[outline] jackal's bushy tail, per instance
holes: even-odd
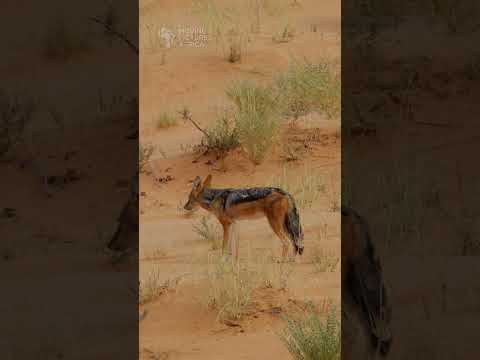
[[[289,206],[287,214],[285,218],[285,229],[294,246],[296,254],[302,255],[304,248],[303,241],[303,237],[304,237],[297,208],[293,197],[289,196]]]

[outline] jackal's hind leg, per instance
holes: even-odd
[[[239,251],[239,243],[237,227],[235,223],[232,223],[230,227],[230,234],[229,238],[230,244],[230,251],[233,257],[236,261],[238,261]]]
[[[283,217],[276,216],[275,213],[268,213],[267,216],[270,225],[272,229],[277,236],[280,240],[282,244],[282,261],[285,261],[288,254],[289,246],[289,241],[283,230]]]
[[[223,229],[223,238],[222,249],[222,253],[224,256],[227,250],[227,246],[230,247],[229,245],[230,243],[230,237],[232,224],[229,222],[222,222],[224,221],[221,222]]]

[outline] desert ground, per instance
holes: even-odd
[[[340,60],[340,2],[336,0],[287,2],[283,8],[262,11],[259,30],[250,33],[240,61],[230,63],[212,38],[200,47],[159,45],[156,37],[161,27],[203,26],[202,13],[196,12],[191,1],[149,1],[140,1],[140,145],[153,147],[154,151],[140,175],[140,287],[162,287],[155,295],[140,303],[140,359],[287,359],[292,358],[278,335],[285,327],[284,316],[296,313],[311,301],[323,317],[330,306],[340,306],[340,263],[327,270],[319,268],[320,258],[325,257],[337,263],[340,256],[340,119],[331,119],[313,112],[299,118],[294,124],[287,119],[282,121],[279,138],[259,165],[250,161],[241,147],[229,152],[220,159],[212,154],[195,151],[195,146],[201,143],[203,135],[191,122],[182,120],[178,112],[186,106],[201,128],[207,128],[214,123],[218,108],[229,104],[224,91],[234,80],[249,80],[259,84],[268,84],[277,72],[286,71],[293,58],[315,62],[326,57],[333,63]],[[193,231],[208,213],[202,209],[189,214],[184,209],[195,175],[204,178],[209,174],[213,175],[212,186],[220,188],[266,186],[286,184],[296,191],[293,195],[306,204],[299,209],[305,236],[305,252],[292,263],[278,263],[281,245],[265,219],[242,221],[237,225],[240,247],[240,267],[254,271],[263,279],[263,286],[255,286],[245,312],[236,320],[226,320],[219,316],[219,309],[209,305],[208,298],[212,285],[212,272],[222,252]],[[285,156],[285,144],[302,144],[303,149],[299,157],[291,160]],[[273,41],[274,36],[288,24],[294,32],[286,41]],[[173,125],[163,127],[158,125],[160,115],[166,112],[177,118]],[[217,226],[213,217],[206,217],[211,227]],[[310,191],[299,191],[309,186]]]

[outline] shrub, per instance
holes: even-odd
[[[340,324],[334,306],[329,310],[326,321],[322,321],[318,315],[314,311],[312,306],[303,317],[299,319],[284,317],[287,325],[280,337],[295,360],[339,360],[341,347],[340,336]]]
[[[206,131],[208,135],[205,138],[206,144],[208,149],[213,151],[219,155],[220,157],[224,155],[228,152],[238,147],[240,144],[237,131],[235,127],[229,119],[226,112],[219,116],[213,126],[209,127]]]
[[[317,64],[313,64],[306,61],[302,62],[294,61],[290,66],[286,73],[278,74],[275,78],[276,91],[278,92],[278,103],[284,116],[297,118],[313,111],[317,111],[323,113],[330,119],[338,117],[340,113],[341,87],[340,77],[334,70],[333,65],[327,61],[323,61]]]
[[[275,117],[275,100],[270,88],[258,86],[246,80],[241,82],[236,82],[227,89],[227,95],[231,101],[235,104],[234,120],[239,140],[246,151],[250,159],[257,164],[261,162],[269,149],[275,142],[278,134],[279,124]]]
[[[156,123],[158,129],[162,129],[170,127],[177,125],[177,119],[172,115],[168,113],[164,112],[162,113],[161,113]]]

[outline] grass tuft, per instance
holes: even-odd
[[[339,257],[334,255],[335,254],[324,252],[326,251],[318,251],[314,254],[313,261],[315,267],[318,272],[334,272],[336,269],[339,263]]]
[[[281,30],[273,36],[272,40],[277,43],[286,43],[292,40],[295,36],[295,31],[293,27],[289,24],[288,23],[283,26]]]
[[[155,149],[154,145],[150,144],[140,144],[139,147],[139,173],[143,173],[147,171],[147,165],[148,165],[153,154],[155,150]]]
[[[311,306],[303,317],[297,319],[285,316],[286,328],[280,336],[288,350],[295,360],[339,360],[341,347],[340,336],[340,322],[335,307],[331,307],[329,312],[325,321],[321,319]]]
[[[218,117],[213,125],[206,130],[208,135],[205,139],[208,149],[214,151],[219,157],[223,157],[227,153],[232,150],[238,147],[240,143],[237,130],[232,122],[229,118],[227,113],[225,112]]]
[[[222,247],[222,235],[219,226],[211,221],[207,216],[203,216],[198,223],[193,225],[193,229],[196,234],[203,240],[211,244],[212,250],[216,250]]]
[[[209,307],[218,311],[218,319],[222,321],[227,320],[237,320],[246,314],[247,307],[251,304],[252,293],[256,285],[248,271],[242,268],[239,263],[235,263],[225,257],[221,257],[216,260],[210,261],[208,273],[208,288],[207,303]]]
[[[154,267],[140,280],[139,287],[139,304],[142,305],[149,302],[153,301],[165,292],[172,288],[176,286],[176,282],[168,280],[164,281],[161,280],[161,272],[158,267]]]
[[[240,142],[246,151],[251,161],[258,165],[262,161],[270,148],[276,141],[279,128],[279,123],[275,116],[275,100],[272,92],[270,88],[259,86],[248,81],[240,81],[232,84],[227,90],[227,96],[235,105],[234,117],[235,127],[237,131]]]
[[[164,112],[162,113],[161,113],[156,123],[157,128],[159,129],[163,129],[171,127],[177,125],[178,122],[176,118],[172,115],[168,113]]]
[[[313,170],[307,163],[304,166],[303,174],[297,175],[295,180],[292,180],[291,169],[285,164],[281,175],[271,179],[272,186],[278,187],[290,193],[295,199],[297,206],[301,209],[311,208],[315,202],[319,199],[321,195],[325,193],[326,189],[318,173]]]
[[[279,263],[270,256],[262,256],[255,258],[249,256],[245,262],[234,262],[228,257],[223,256],[219,257],[209,257],[209,267],[207,275],[208,283],[207,288],[207,297],[206,302],[209,307],[218,311],[218,318],[220,321],[231,320],[239,320],[251,310],[253,303],[253,293],[256,289],[271,288],[282,290],[286,288],[288,280],[294,269],[292,263]]]
[[[325,114],[330,119],[338,118],[340,114],[341,98],[341,83],[339,74],[335,70],[333,64],[325,60],[316,64],[305,61],[293,61],[287,72],[279,74],[275,77],[275,84],[278,95],[278,102],[284,116],[291,117],[295,120],[302,116],[314,111]]]

